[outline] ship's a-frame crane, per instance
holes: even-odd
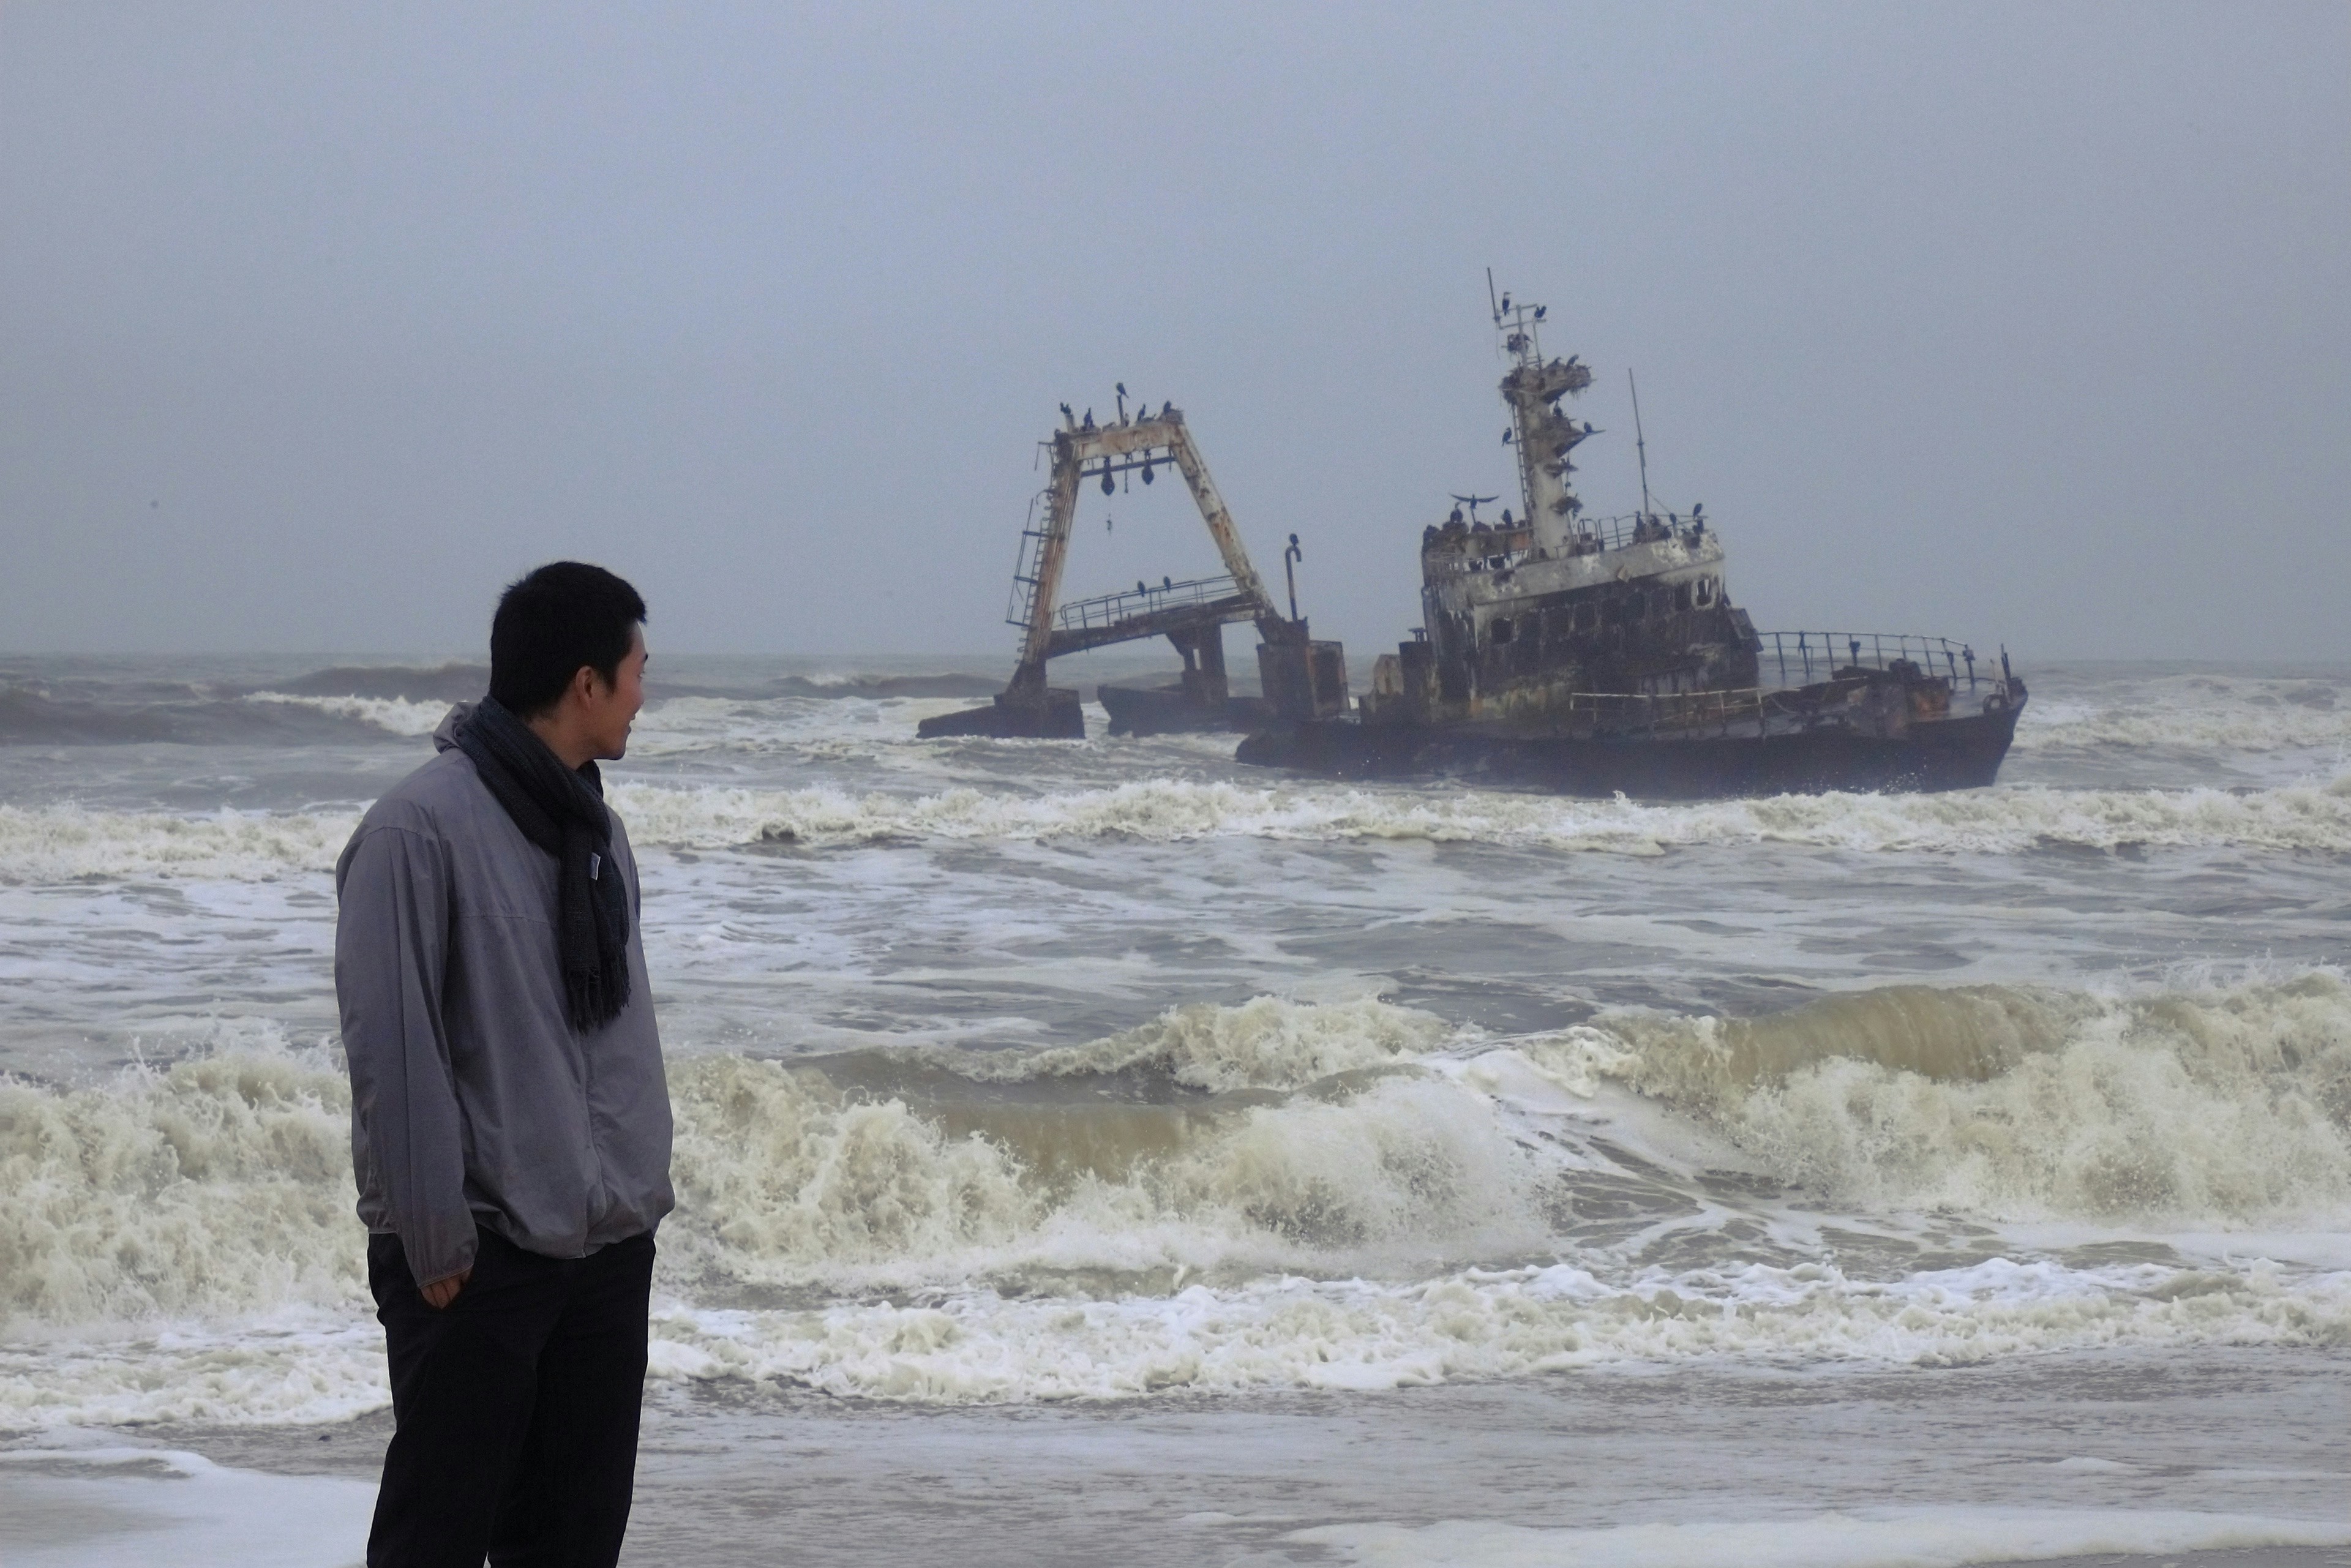
[[[961,735],[1083,738],[1083,720],[1076,691],[1048,685],[1047,664],[1054,657],[1117,643],[1166,635],[1186,659],[1185,681],[1168,693],[1123,693],[1141,700],[1165,695],[1176,716],[1198,720],[1149,727],[1223,727],[1228,702],[1220,632],[1226,623],[1254,621],[1260,637],[1259,660],[1268,701],[1252,711],[1335,711],[1344,701],[1343,666],[1333,644],[1311,644],[1304,618],[1286,618],[1270,597],[1180,412],[1171,404],[1101,425],[1068,416],[1050,438],[1051,473],[1024,532],[1006,619],[1021,632],[1020,652],[1008,687],[989,706],[924,720],[918,732],[925,737]],[[1058,603],[1081,485],[1092,481],[1110,488],[1120,476],[1138,472],[1146,484],[1168,466],[1181,474],[1226,569],[1221,578],[1137,584],[1136,589],[1067,604]]]

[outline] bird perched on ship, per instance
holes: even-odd
[[[1059,404],[1061,413],[1066,422],[1073,422],[1075,417],[1070,405],[1065,401]]]
[[[1547,306],[1540,305],[1533,309],[1533,319],[1539,321],[1544,319],[1547,314]]]
[[[1092,410],[1089,407],[1084,417],[1081,428],[1091,431],[1096,428]]]

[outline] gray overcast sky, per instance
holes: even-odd
[[[1299,532],[1303,606],[1363,663],[1416,621],[1416,542],[1458,489],[1515,497],[1483,273],[1552,308],[1547,346],[1595,367],[1581,488],[1602,514],[1637,500],[1624,370],[1635,367],[1660,500],[1706,503],[1758,624],[1933,631],[2048,655],[2351,657],[2351,8],[2342,4],[1383,6],[167,5],[7,0],[0,41],[0,648],[476,652],[499,584],[558,554],[602,560],[645,590],[657,648],[713,652],[1010,651],[1000,618],[1036,452],[1061,399],[1107,413],[1114,382],[1183,407],[1262,568]],[[1206,565],[1201,531],[1165,486],[1087,504],[1071,575],[1079,591]]]

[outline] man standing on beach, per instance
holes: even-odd
[[[599,567],[560,561],[539,568],[506,590],[492,622],[490,695],[453,711],[434,737],[439,754],[374,803],[339,861],[336,983],[353,1100],[353,1153],[371,1288],[386,1333],[395,1422],[365,1558],[371,1568],[479,1568],[483,1563],[606,1568],[617,1561],[632,1501],[656,1224],[672,1207],[670,1108],[639,933],[638,873],[621,821],[604,804],[596,760],[620,758],[643,698],[644,602],[627,582]]]

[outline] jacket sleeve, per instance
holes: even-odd
[[[393,1228],[400,1236],[412,1275],[422,1287],[470,1268],[477,1248],[475,1223],[465,1195],[464,1135],[442,1007],[451,914],[446,855],[436,837],[392,826],[364,827],[340,865],[335,973],[342,1037],[354,1098],[354,1112]]]

